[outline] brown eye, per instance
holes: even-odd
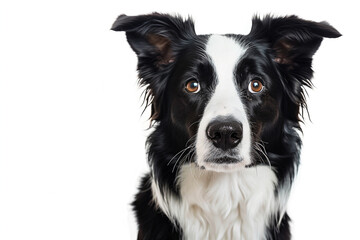
[[[252,80],[249,84],[248,89],[251,93],[257,93],[261,92],[264,88],[264,86],[260,80],[256,79]]]
[[[187,82],[185,87],[186,91],[190,92],[191,93],[198,93],[200,90],[200,85],[198,81],[194,79],[192,80],[191,80]]]

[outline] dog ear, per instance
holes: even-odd
[[[181,17],[164,14],[154,13],[147,15],[132,16],[120,15],[115,21],[111,29],[115,31],[125,31],[128,42],[138,57],[138,68],[140,83],[142,86],[146,86],[145,97],[146,107],[151,104],[151,120],[160,120],[162,112],[162,101],[169,71],[176,60],[177,52],[191,40],[196,36],[192,19],[184,20]]]
[[[336,38],[342,35],[334,28],[326,22],[318,22],[308,21],[301,19],[296,16],[293,16],[274,18],[268,15],[262,20],[257,17],[253,17],[252,28],[249,35],[253,36],[256,38],[264,38],[269,42],[274,54],[274,61],[280,64],[286,65],[290,69],[294,69],[305,61],[309,61],[312,57],[319,47],[324,37],[329,38]]]
[[[126,33],[128,42],[139,58],[151,58],[153,63],[157,66],[166,65],[173,62],[175,59],[175,49],[180,41],[185,41],[195,35],[194,25],[191,19],[184,21],[182,18],[165,14],[154,13],[147,15],[132,16],[120,15],[114,23],[111,30],[118,31],[125,31]]]

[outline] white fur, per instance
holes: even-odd
[[[233,171],[243,167],[251,163],[250,158],[251,137],[249,124],[244,106],[241,100],[235,84],[235,76],[234,71],[239,61],[246,51],[246,49],[233,39],[229,37],[218,35],[212,35],[209,39],[206,47],[206,51],[215,70],[217,80],[217,84],[214,92],[210,100],[205,108],[203,116],[200,122],[196,142],[196,153],[199,166],[204,166],[207,170],[220,171]],[[239,163],[231,164],[218,164],[210,163],[205,161],[214,150],[216,150],[211,142],[206,135],[206,129],[209,123],[214,119],[218,117],[231,117],[242,123],[243,127],[243,138],[240,144],[235,149],[238,153],[238,157],[243,160]]]
[[[266,238],[266,227],[270,218],[279,211],[279,205],[274,193],[274,189],[277,184],[277,179],[275,174],[269,166],[261,166],[250,168],[244,168],[236,172],[229,172],[225,173],[201,170],[193,164],[183,165],[178,180],[180,187],[181,200],[174,196],[167,191],[162,195],[156,183],[152,181],[152,189],[154,196],[154,200],[170,219],[179,223],[184,233],[184,239],[189,240],[225,240],[229,239],[238,240],[261,240]]]

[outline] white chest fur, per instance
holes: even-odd
[[[165,195],[159,194],[159,190],[154,181],[152,184],[152,190],[154,195],[154,199],[159,206],[167,215],[171,219],[176,219],[182,228],[185,240],[195,240],[199,239],[220,240],[230,239],[243,240],[257,240],[264,239],[267,224],[269,219],[274,213],[279,211],[279,205],[274,194],[274,189],[277,183],[276,176],[270,167],[264,166],[255,167],[241,170],[237,172],[221,173],[201,170],[191,164],[182,167],[179,177],[180,190],[182,199],[180,201],[165,190]]]

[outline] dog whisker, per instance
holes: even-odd
[[[191,145],[187,147],[174,156],[170,161],[172,161],[176,155],[177,155],[181,152],[182,152],[180,156],[177,159],[173,167],[172,171],[173,173],[175,169],[177,164],[178,164],[179,160],[181,164],[182,161],[181,160],[183,155],[186,151],[190,149],[190,153],[193,148],[194,150],[194,144],[189,144]],[[186,157],[189,153],[187,155],[186,154],[184,158],[186,161]],[[169,166],[169,163],[168,164]]]
[[[254,146],[253,144],[255,150],[255,154],[256,152],[257,154],[260,158],[260,160],[264,161],[263,156],[264,157],[267,163],[272,168],[271,163],[267,155],[266,149],[264,145],[262,143],[258,142],[254,142]],[[257,153],[257,151],[261,153],[262,154]],[[266,162],[262,162],[264,163]]]
[[[191,145],[181,150],[177,153],[168,161],[167,166],[169,166],[174,159],[180,154],[181,154],[180,158],[184,152],[192,147]]]

